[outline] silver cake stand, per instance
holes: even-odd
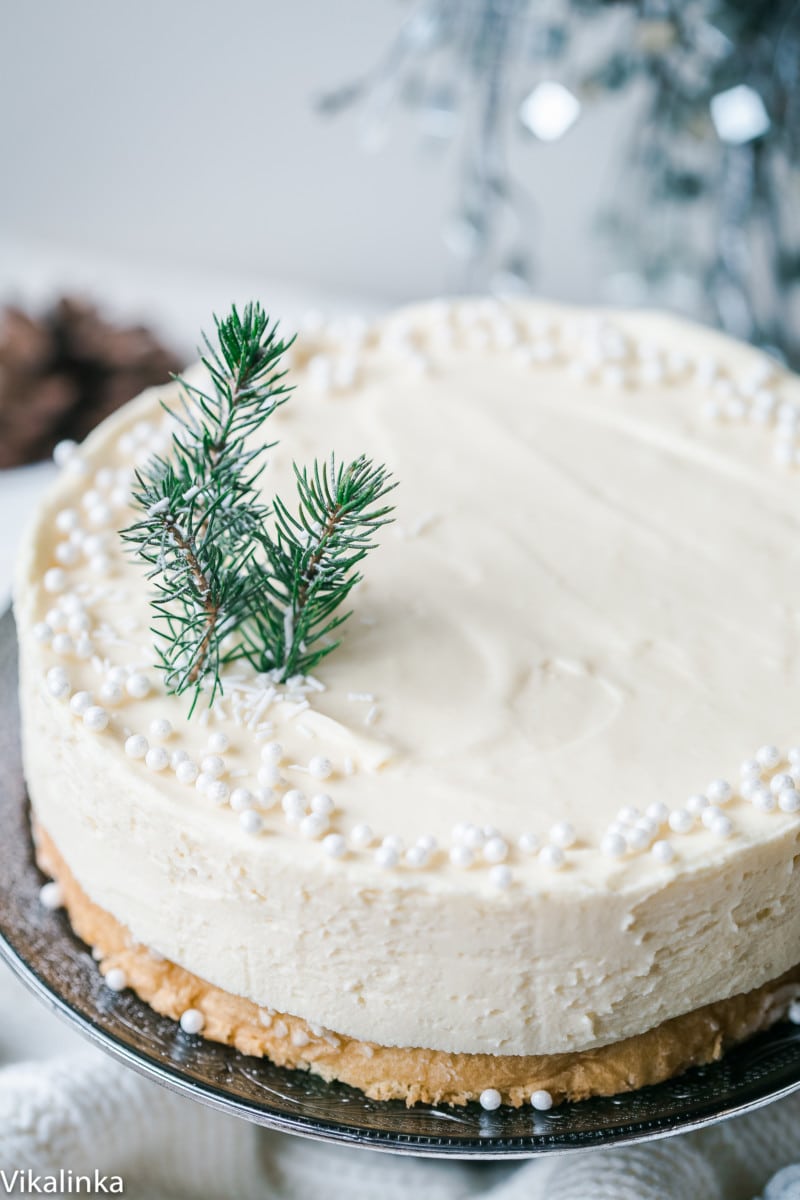
[[[676,1080],[618,1097],[567,1104],[547,1113],[507,1108],[485,1113],[476,1103],[461,1109],[373,1101],[345,1085],[329,1084],[303,1071],[291,1071],[181,1032],[177,1023],[158,1015],[129,991],[117,994],[105,987],[87,946],[73,933],[63,912],[46,911],[37,897],[44,879],[34,862],[20,752],[15,628],[9,612],[0,619],[0,955],[47,1007],[68,1020],[89,1039],[127,1065],[162,1084],[196,1100],[270,1128],[326,1141],[414,1155],[480,1159],[520,1158],[651,1139],[695,1129],[763,1105],[800,1088],[800,1028],[784,1022],[728,1054],[722,1062],[688,1072]]]

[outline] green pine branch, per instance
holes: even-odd
[[[340,644],[331,637],[351,613],[338,611],[362,576],[355,569],[373,547],[376,531],[390,520],[391,507],[381,502],[395,486],[383,466],[377,466],[362,456],[344,467],[332,456],[326,466],[315,461],[311,470],[295,468],[299,504],[295,515],[280,497],[274,499],[275,532],[262,538],[266,557],[264,583],[266,602],[257,615],[258,645],[262,646],[258,663],[261,670],[276,669],[280,680],[311,672],[318,662]]]
[[[152,589],[153,630],[168,689],[178,694],[194,688],[193,708],[202,689],[208,687],[210,703],[220,688],[222,670],[242,656],[280,681],[308,672],[340,643],[331,637],[350,614],[337,611],[361,577],[356,568],[374,544],[374,533],[390,519],[391,508],[381,502],[393,486],[385,470],[362,457],[347,465],[294,469],[299,497],[296,515],[281,498],[274,499],[274,514],[263,503],[256,485],[264,468],[256,460],[274,444],[260,436],[261,427],[290,394],[280,360],[291,343],[282,341],[259,304],[248,304],[240,315],[234,306],[226,319],[215,319],[217,344],[204,337],[203,361],[212,384],[207,391],[178,377],[182,389],[177,409],[166,409],[178,424],[169,456],[155,456],[136,476],[133,503],[140,515],[121,535],[147,567]]]

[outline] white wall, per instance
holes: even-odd
[[[456,279],[440,233],[453,191],[446,161],[422,152],[407,118],[396,120],[388,147],[375,156],[360,149],[353,115],[325,121],[313,111],[313,97],[372,65],[408,9],[394,0],[138,0],[32,0],[0,5],[0,237],[134,261],[144,270],[224,270],[388,301],[433,293],[452,287]],[[537,289],[561,297],[592,299],[601,295],[597,253],[586,236],[595,202],[617,181],[618,114],[604,102],[553,147],[518,141],[512,148],[520,176],[539,199]]]

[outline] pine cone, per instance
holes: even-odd
[[[46,458],[58,441],[67,437],[80,441],[102,418],[149,386],[163,383],[182,366],[180,359],[143,326],[118,327],[103,319],[94,306],[75,298],[65,296],[41,317],[33,317],[18,308],[8,306],[0,315],[0,469]]]

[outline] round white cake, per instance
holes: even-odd
[[[71,456],[39,507],[19,565],[15,608],[20,637],[25,765],[44,865],[60,879],[76,929],[96,929],[104,969],[169,1013],[198,1012],[184,1024],[279,1060],[354,1081],[373,1094],[463,1101],[492,1086],[515,1104],[549,1080],[555,1098],[649,1082],[630,1062],[615,1073],[613,1050],[691,1013],[761,988],[736,1036],[778,1017],[798,988],[782,978],[800,963],[800,441],[800,383],[761,354],[701,328],[662,315],[589,312],[530,302],[463,301],[416,306],[370,325],[346,320],[300,335],[292,354],[293,397],[270,418],[265,497],[291,488],[292,461],[369,453],[397,477],[396,511],[352,596],[341,645],[311,676],[280,683],[240,661],[225,670],[222,695],[188,715],[189,698],[167,694],[152,642],[148,579],[115,532],[129,523],[132,472],[155,452],[168,453],[178,384],[145,394],[109,419]],[[607,1064],[592,1083],[561,1086],[537,1061]],[[708,1025],[690,1062],[721,1052],[720,1018]],[[454,1070],[449,1085],[425,1082],[444,1061]],[[213,1005],[241,1001],[239,1026]],[[253,1018],[264,1034],[236,1035]],[[103,921],[118,940],[103,946]]]

